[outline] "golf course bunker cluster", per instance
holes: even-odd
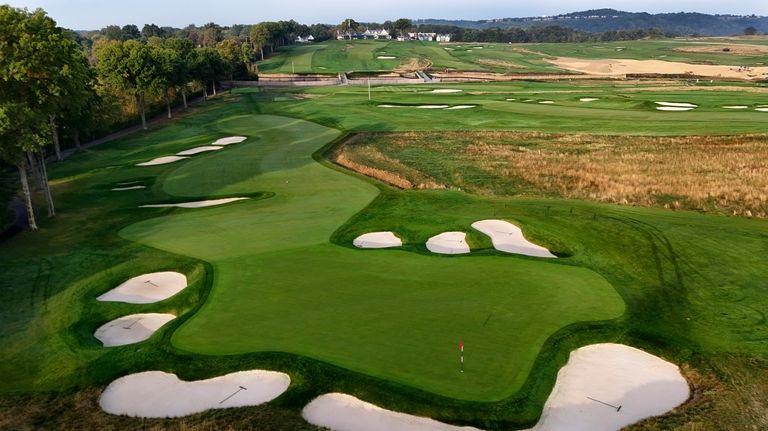
[[[466,241],[466,233],[462,232],[444,232],[428,239],[426,246],[429,251],[439,254],[466,254],[471,252],[470,248]]]
[[[187,279],[185,275],[177,272],[168,271],[145,274],[131,278],[113,289],[103,294],[97,298],[98,301],[107,302],[122,302],[136,304],[146,304],[158,302],[169,298],[175,295],[187,287]]]
[[[237,372],[209,379],[189,382],[180,380],[176,375],[160,371],[150,371],[124,376],[110,383],[100,397],[99,404],[104,411],[111,414],[145,418],[167,418],[180,417],[202,412],[207,410],[260,405],[276,398],[288,389],[291,380],[287,374],[271,371],[254,370]]]
[[[109,322],[101,326],[95,331],[94,336],[106,347],[119,346],[141,342],[149,338],[158,330],[167,323],[176,318],[175,315],[167,313],[146,313],[142,314],[135,314],[122,317]]]

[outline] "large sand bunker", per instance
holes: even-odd
[[[151,166],[162,165],[172,163],[188,158],[189,157],[177,156],[165,156],[163,157],[159,157],[146,162],[140,163],[135,166],[140,166],[144,167],[147,166]]]
[[[689,103],[681,102],[653,102],[657,105],[667,107],[674,107],[693,108],[697,108],[698,106],[699,105]]]
[[[360,400],[350,395],[338,393],[328,393],[320,396],[308,404],[302,411],[302,416],[311,424],[337,431],[460,431],[477,431],[477,428],[454,426],[439,422],[429,418],[415,416],[383,409],[377,406]]]
[[[593,60],[561,57],[553,60],[548,59],[549,62],[561,68],[593,75],[655,74],[667,74],[682,75],[687,74],[701,76],[731,78],[754,79],[762,78],[768,71],[768,67],[759,67],[747,69],[725,65],[705,65],[655,60],[605,59],[597,59]]]
[[[539,423],[530,431],[615,431],[646,418],[663,414],[684,403],[689,398],[689,387],[677,366],[640,350],[620,344],[598,344],[577,349],[571,353],[568,363],[558,372],[556,384],[545,405]]]
[[[511,223],[501,220],[481,220],[470,225],[477,230],[490,237],[495,248],[500,251],[537,257],[552,258],[557,258],[549,250],[536,244],[532,243],[525,238],[520,228]]]
[[[582,102],[590,102],[597,101],[600,99],[596,98],[592,98],[586,97],[584,98],[580,98],[579,101]]]
[[[478,106],[476,105],[456,105],[445,109],[448,110],[459,110],[476,108]]]
[[[459,93],[463,91],[464,90],[458,89],[434,89],[430,92],[433,93],[444,94],[455,93]]]
[[[470,253],[470,248],[466,241],[466,233],[462,232],[446,232],[432,237],[427,241],[426,246],[429,251],[440,254],[463,254]]]
[[[101,408],[106,412],[111,414],[147,418],[179,417],[202,412],[206,410],[258,405],[272,400],[282,394],[290,385],[290,377],[283,373],[260,370],[253,370],[233,373],[206,380],[187,382],[180,380],[176,375],[159,371],[150,371],[129,375],[113,381],[103,392],[99,401]]]
[[[399,238],[392,232],[386,231],[388,232],[376,232],[364,234],[357,237],[353,242],[354,246],[361,248],[368,248],[375,249],[397,247],[402,246],[402,240]]]
[[[212,146],[225,146],[233,144],[240,143],[246,140],[247,138],[248,137],[238,136],[234,136],[232,137],[228,137],[219,139],[212,144]]]
[[[659,106],[661,107],[656,107],[656,110],[661,111],[677,112],[688,111],[695,109],[695,108],[678,107],[664,106]]]
[[[174,314],[148,313],[143,314],[135,314],[122,317],[111,321],[101,326],[95,331],[94,336],[101,341],[104,347],[108,347],[119,346],[141,342],[149,338],[159,329],[167,323],[176,318]]]
[[[124,282],[115,288],[98,297],[97,300],[104,302],[123,302],[137,304],[145,304],[158,302],[171,297],[187,287],[187,280],[185,275],[177,272],[155,272],[141,275],[130,279]]]
[[[183,208],[201,208],[226,204],[237,201],[250,199],[245,197],[239,197],[235,198],[228,198],[211,200],[188,202],[183,203],[165,204],[151,204],[139,206],[142,208],[166,208],[170,207]]]
[[[218,151],[224,148],[221,146],[208,145],[210,146],[203,146],[197,147],[177,153],[178,156],[189,156],[212,151]]]

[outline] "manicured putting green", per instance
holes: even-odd
[[[217,196],[264,191],[276,194],[270,199],[245,201],[222,207],[180,212],[134,224],[121,231],[123,237],[162,249],[212,262],[215,273],[214,287],[206,305],[172,336],[175,346],[195,353],[217,355],[264,351],[280,351],[309,356],[358,371],[450,397],[484,401],[499,400],[516,392],[526,379],[545,340],[556,331],[575,322],[615,319],[624,313],[624,303],[607,281],[588,269],[532,259],[498,256],[439,257],[399,250],[364,251],[329,243],[332,233],[372,201],[379,192],[371,184],[318,164],[311,154],[339,135],[337,131],[304,121],[274,116],[244,115],[222,119],[215,124],[222,133],[255,137],[234,148],[185,162],[165,177],[164,191],[177,196]],[[459,373],[458,339],[466,344],[466,373]]]

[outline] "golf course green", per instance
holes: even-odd
[[[221,133],[257,136],[261,139],[186,163],[166,175],[163,189],[173,196],[218,196],[267,191],[276,194],[272,198],[206,210],[181,213],[141,222],[121,230],[122,237],[175,253],[212,262],[215,273],[213,290],[205,306],[173,335],[173,344],[186,351],[207,355],[276,351],[307,355],[348,368],[453,398],[484,401],[500,400],[514,394],[524,383],[544,341],[557,330],[578,322],[618,318],[625,309],[619,296],[602,277],[584,268],[502,256],[448,258],[403,251],[363,251],[328,243],[334,231],[373,200],[378,193],[372,185],[314,162],[312,154],[334,139],[339,132],[307,122],[276,116],[237,116],[216,123]],[[457,344],[464,339],[472,372],[458,375]]]

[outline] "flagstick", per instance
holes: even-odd
[[[459,346],[460,350],[460,372],[463,373],[464,371],[464,345],[463,340],[460,340]]]

